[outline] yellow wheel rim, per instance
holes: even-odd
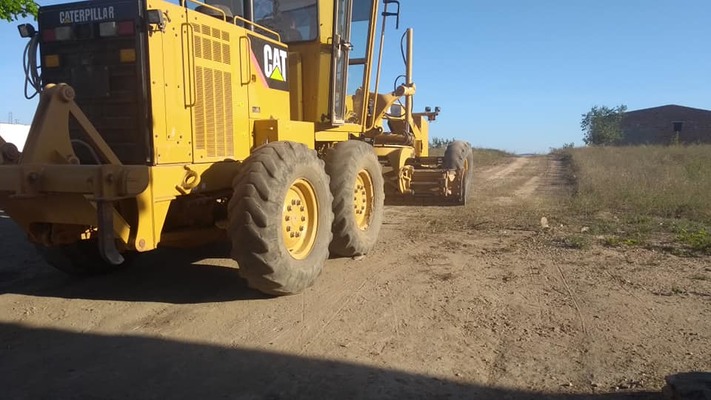
[[[362,170],[357,174],[354,186],[354,211],[356,224],[361,231],[367,229],[371,221],[371,217],[373,213],[374,201],[374,192],[372,179],[368,171]]]
[[[282,231],[284,243],[291,256],[297,259],[304,259],[309,255],[314,245],[317,231],[318,213],[318,205],[313,187],[309,182],[303,179],[297,179],[290,187],[287,192],[283,206],[282,217]]]

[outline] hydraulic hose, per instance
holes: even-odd
[[[35,34],[30,39],[25,48],[23,56],[23,67],[25,75],[25,79],[24,94],[27,99],[33,99],[41,90],[41,80],[39,74],[39,67],[37,63],[37,53],[39,41],[39,35]],[[31,87],[35,92],[29,95],[28,90]]]

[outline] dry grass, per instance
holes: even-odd
[[[666,147],[654,146],[635,147],[585,148],[569,150],[577,191],[573,205],[578,211],[588,214],[604,211],[617,213],[668,218],[680,218],[704,222],[711,222],[711,146],[707,145]]]
[[[619,248],[634,246],[649,248],[686,256],[711,255],[711,145],[699,146],[581,148],[560,150],[549,156],[534,158],[523,167],[497,181],[477,180],[471,202],[464,207],[431,208],[410,233],[414,236],[453,231],[539,231],[553,246],[583,250],[596,246]],[[479,162],[475,167],[475,177],[497,164],[511,162],[510,154],[489,150],[479,150]],[[534,195],[520,196],[519,189],[533,177],[539,177],[540,186]],[[540,221],[544,215],[551,228],[543,228]],[[558,165],[561,156],[563,160],[562,168],[552,170],[551,166]]]
[[[670,147],[621,147],[566,149],[547,157],[536,158],[501,181],[476,181],[474,198],[467,206],[440,209],[423,219],[417,234],[426,234],[458,229],[467,231],[516,230],[544,232],[550,243],[559,247],[583,250],[593,245],[621,248],[633,246],[651,248],[676,254],[694,256],[711,253],[711,146],[674,146]],[[489,165],[510,162],[509,154],[488,150],[479,150],[479,163],[474,167],[481,173],[490,168],[480,160],[488,158]],[[535,195],[524,197],[516,195],[520,188],[533,176],[540,177],[540,186]],[[562,168],[556,176],[550,174],[550,166],[557,163],[561,156],[563,160]],[[551,229],[541,229],[541,216],[547,216]]]
[[[501,164],[507,162],[508,159],[515,155],[501,150],[481,148],[474,148],[473,152],[475,163],[475,165],[479,167],[484,166],[491,166]]]
[[[691,146],[662,146],[583,148],[563,151],[571,165],[571,179],[575,187],[575,193],[570,202],[571,217],[585,221],[590,227],[590,234],[606,235],[605,244],[612,247],[635,245],[652,246],[656,243],[662,243],[661,247],[679,253],[711,253],[711,156],[711,146],[707,145]],[[667,239],[660,239],[660,235],[666,235]]]
[[[500,150],[484,148],[473,148],[473,153],[476,167],[486,167],[504,163],[509,157],[513,156],[513,154]],[[430,156],[443,156],[445,151],[445,147],[434,148],[430,146],[429,153]]]

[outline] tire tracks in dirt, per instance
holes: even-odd
[[[517,171],[521,169],[529,163],[533,159],[529,157],[515,157],[512,162],[509,163],[502,166],[493,167],[482,172],[481,175],[485,181],[492,181],[501,180],[513,174]]]

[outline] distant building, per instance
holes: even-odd
[[[660,144],[668,144],[676,142],[688,144],[699,143],[711,143],[711,111],[675,105],[667,105],[658,107],[625,112],[621,125],[623,136],[620,144],[625,145]]]
[[[5,141],[13,144],[17,146],[18,150],[22,151],[24,147],[29,131],[30,127],[29,125],[0,123],[0,135]]]

